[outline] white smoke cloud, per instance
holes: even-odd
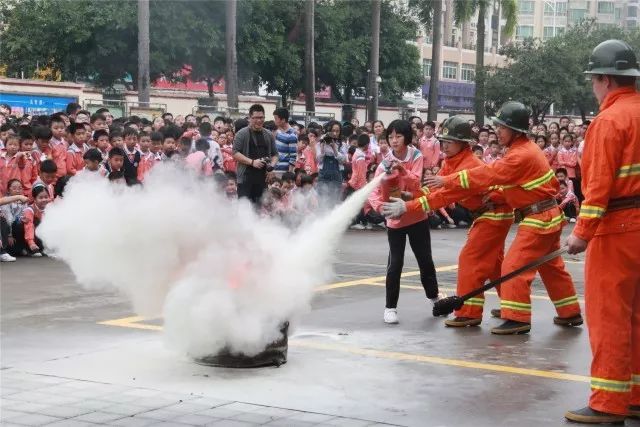
[[[148,317],[164,317],[165,340],[170,348],[197,358],[215,354],[224,347],[251,356],[261,352],[265,346],[279,338],[279,325],[286,320],[293,321],[308,309],[314,287],[325,282],[331,275],[331,257],[342,234],[379,180],[374,181],[332,211],[305,223],[293,232],[276,221],[258,217],[246,201],[231,202],[218,193],[211,182],[200,181],[181,170],[163,165],[154,169],[145,181],[144,187],[125,187],[91,176],[75,177],[67,186],[64,197],[48,206],[38,233],[47,246],[69,265],[80,283],[87,288],[115,287],[129,298],[136,313]]]

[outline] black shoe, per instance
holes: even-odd
[[[562,326],[567,326],[572,327],[579,326],[583,324],[583,320],[582,316],[579,314],[574,316],[565,318],[560,317],[556,316],[553,320],[554,324]]]
[[[492,334],[502,335],[506,335],[523,334],[530,332],[531,327],[530,323],[520,322],[512,320],[506,320],[503,324],[497,327],[490,329]]]
[[[565,414],[565,418],[571,421],[586,424],[607,424],[611,423],[618,424],[623,424],[626,417],[624,415],[610,414],[594,410],[589,407],[586,407],[578,410],[568,411]]]
[[[640,419],[640,405],[633,405],[629,406],[629,417],[631,418]]]
[[[448,319],[444,322],[446,326],[451,327],[458,327],[477,326],[481,323],[482,319],[475,318],[461,317],[456,317],[453,319]]]
[[[501,309],[492,309],[491,312],[491,316],[495,318],[501,318]]]

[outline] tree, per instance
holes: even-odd
[[[237,62],[236,37],[237,0],[227,0],[226,5],[225,47],[226,55],[226,71],[225,75],[226,79],[227,104],[230,109],[237,110],[238,106],[238,81]]]
[[[369,112],[367,117],[371,120],[377,120],[378,106],[378,84],[379,70],[380,48],[380,24],[381,0],[372,0],[371,33],[371,42],[369,66],[369,80],[368,84],[370,97],[369,106]]]
[[[339,102],[351,104],[354,96],[365,96],[367,83],[371,45],[371,2],[366,0],[337,1],[329,0],[319,0],[316,6],[316,73],[320,83],[331,87],[332,92]],[[380,51],[379,74],[383,80],[379,87],[381,99],[392,101],[401,99],[403,92],[412,91],[422,84],[418,48],[407,41],[414,40],[417,34],[417,26],[405,9],[397,2],[382,1],[381,6],[381,16],[385,17],[380,33]]]
[[[476,56],[474,108],[475,112],[475,120],[481,127],[484,123],[485,111],[485,89],[486,71],[484,67],[485,27],[485,23],[487,11],[491,8],[494,0],[454,0],[454,14],[456,23],[460,24],[470,20],[477,11],[477,33]],[[501,15],[505,17],[506,21],[504,29],[504,34],[508,36],[514,33],[517,21],[517,5],[515,0],[495,0],[499,2]]]
[[[138,8],[137,12],[138,22],[138,99],[139,103],[146,103],[148,107],[150,100],[150,87],[149,64],[149,47],[150,43],[149,32],[149,0],[138,0]]]
[[[438,87],[440,71],[440,53],[442,45],[442,0],[433,1],[427,0],[409,0],[409,6],[416,15],[419,21],[424,27],[426,32],[433,30],[432,45],[431,66],[429,84],[428,109],[428,120],[433,121],[437,121],[438,105]]]
[[[314,60],[315,54],[315,32],[314,28],[315,24],[315,0],[305,0],[305,46],[304,50],[305,54],[304,66],[305,74],[305,107],[306,111],[315,112],[315,64]]]
[[[255,75],[259,83],[265,84],[269,92],[278,92],[281,98],[282,106],[286,106],[290,98],[296,97],[303,91],[303,44],[300,38],[300,28],[303,15],[303,4],[301,0],[239,0],[238,27],[238,47],[240,67],[247,74]]]

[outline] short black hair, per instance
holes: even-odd
[[[99,114],[110,113],[109,109],[104,107],[102,107],[97,110],[96,110],[95,114]]]
[[[478,152],[482,154],[484,153],[484,152],[483,148],[479,145],[475,145],[472,147],[472,151],[474,152]]]
[[[59,123],[60,124],[65,125],[65,121],[64,120],[61,116],[57,115],[52,115],[49,124],[49,126],[51,126],[55,123]]]
[[[116,156],[120,156],[125,157],[126,153],[125,152],[122,148],[118,147],[115,147],[111,149],[108,154],[108,158],[110,159]]]
[[[301,177],[301,186],[308,185],[306,184],[310,184],[312,185],[314,180],[312,176],[305,174],[304,173]]]
[[[80,104],[73,102],[69,103],[68,103],[65,110],[67,115],[69,115],[76,112],[77,111],[81,110],[82,108]]]
[[[123,171],[117,170],[119,171],[111,171],[108,175],[108,180],[110,181],[114,181],[120,179],[125,179],[125,176]]]
[[[413,134],[410,123],[407,121],[398,119],[391,122],[386,129],[387,133],[387,141],[390,134],[394,131],[398,134],[404,135],[404,145],[409,146],[412,142]]]
[[[118,130],[115,130],[111,132],[110,131],[109,138],[110,141],[118,137],[122,138],[122,132]]]
[[[43,126],[38,126],[33,129],[33,132],[35,139],[43,139],[50,140],[52,136],[52,132],[50,128]]]
[[[555,172],[556,174],[558,173],[562,173],[566,175],[568,175],[567,170],[568,169],[560,167],[558,168],[557,168]]]
[[[152,132],[150,135],[151,141],[158,141],[162,142],[163,140],[163,134],[160,132]]]
[[[499,142],[495,140],[493,142],[492,140],[489,144],[489,146],[495,145],[499,145]]]
[[[103,160],[100,151],[96,148],[91,148],[85,152],[83,156],[83,159],[91,161],[97,161],[99,162]]]
[[[56,163],[52,160],[48,159],[43,161],[40,164],[40,170],[41,172],[50,173],[56,173],[58,168],[57,167]]]
[[[358,139],[358,135],[354,134],[352,134],[348,136],[348,142],[351,143],[353,141],[357,141]]]
[[[288,109],[287,109],[283,107],[279,107],[274,110],[273,115],[278,117],[281,119],[288,121],[290,116]]]
[[[191,138],[185,137],[181,137],[179,143],[180,145],[186,147],[191,147],[192,143],[192,142]]]
[[[225,118],[222,116],[216,116],[213,121],[214,123],[220,121],[225,122]]]
[[[21,143],[26,140],[31,140],[33,139],[33,135],[29,127],[24,129],[21,129],[18,133],[18,135],[20,142]]]
[[[90,123],[92,123],[92,124],[96,121],[101,119],[106,121],[106,117],[102,114],[98,113],[95,113],[90,116]]]
[[[233,123],[235,131],[236,132],[237,132],[243,128],[247,127],[248,125],[248,121],[244,118],[239,118]]]
[[[123,138],[125,138],[132,135],[138,137],[139,133],[135,128],[131,127],[125,127],[125,128],[122,134]]]
[[[263,127],[268,130],[271,131],[273,131],[277,129],[277,128],[274,121],[270,120],[272,121],[265,121]]]
[[[249,116],[250,116],[255,112],[261,112],[264,114],[265,112],[264,107],[260,104],[253,104],[249,109]]]
[[[79,129],[85,130],[84,124],[80,123],[71,123],[68,127],[67,129],[68,133],[74,135]]]
[[[60,177],[56,182],[54,186],[54,196],[57,197],[63,197],[66,187],[67,184],[71,178],[70,174]]]
[[[14,128],[9,123],[5,123],[1,125],[0,126],[0,132],[5,132],[10,130]]]
[[[109,133],[104,129],[100,129],[93,132],[92,139],[96,141],[101,137],[104,136],[109,136]]]
[[[200,134],[204,136],[208,136],[211,134],[212,130],[212,126],[210,122],[201,122],[200,126],[199,127]]]
[[[161,119],[165,119],[167,116],[171,116],[169,117],[173,118],[173,114],[169,112],[164,112],[166,113],[163,113],[161,117],[163,118]]]
[[[370,141],[369,136],[366,134],[362,134],[357,137],[357,145],[359,148],[363,148],[369,145]]]
[[[565,187],[568,186],[568,182],[567,184],[566,180],[559,180],[559,185],[564,185]]]
[[[283,182],[286,181],[295,181],[296,177],[294,173],[292,172],[284,172],[281,178]]]
[[[160,131],[163,135],[163,140],[167,138],[172,138],[177,140],[182,134],[182,130],[177,126],[171,124],[165,126],[160,129]]]
[[[210,145],[207,139],[205,138],[198,138],[195,143],[195,147],[196,151],[207,151],[210,149]]]
[[[41,194],[42,192],[46,192],[47,190],[45,185],[41,183],[36,183],[33,187],[31,193],[34,200],[39,194]]]

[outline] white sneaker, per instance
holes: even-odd
[[[388,324],[398,324],[399,322],[397,313],[397,309],[393,309],[385,308],[384,315],[384,322]]]
[[[0,254],[0,262],[15,262],[16,260],[16,258],[5,252],[5,253]]]
[[[576,223],[576,218],[570,218],[569,221],[571,223]]]
[[[30,255],[32,257],[42,257],[42,253],[40,252],[35,252]]]
[[[365,228],[365,226],[359,223],[357,224],[355,224],[349,227],[352,230],[364,230]]]
[[[452,224],[448,223],[447,226],[450,229],[454,229],[458,227],[454,224]]]
[[[373,228],[374,227],[370,224],[368,222],[365,226],[365,229],[368,230],[372,230]]]
[[[431,301],[432,304],[434,304],[438,301],[447,297],[446,293],[440,292],[437,297],[433,298],[430,298],[429,301]]]

